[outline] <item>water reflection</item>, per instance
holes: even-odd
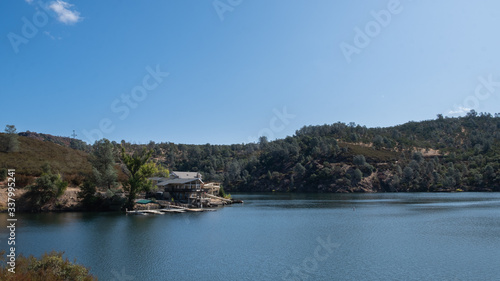
[[[233,194],[234,197],[244,199],[244,204],[225,207],[216,212],[173,214],[158,216],[129,216],[119,213],[89,213],[19,214],[19,252],[36,255],[53,250],[65,251],[69,259],[77,258],[78,262],[91,267],[100,280],[110,280],[123,271],[128,276],[134,276],[136,280],[216,280],[227,279],[250,280],[280,280],[292,267],[304,268],[302,264],[314,251],[318,245],[317,239],[328,237],[339,246],[308,275],[309,280],[492,280],[500,275],[497,262],[500,251],[500,194],[494,193],[432,194],[422,193],[395,194]],[[6,222],[6,214],[0,214],[0,220]],[[0,247],[5,250],[6,244],[3,240]]]

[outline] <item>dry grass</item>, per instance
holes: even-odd
[[[91,167],[87,159],[87,153],[62,146],[54,143],[42,141],[31,138],[19,136],[20,148],[18,152],[9,152],[11,153],[0,152],[0,168],[12,169],[16,169],[16,174],[27,177],[32,176],[39,176],[42,172],[41,168],[46,162],[50,165],[53,171],[66,175],[78,175],[89,174],[91,171]]]

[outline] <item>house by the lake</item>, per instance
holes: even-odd
[[[194,172],[172,171],[169,178],[156,177],[150,179],[158,188],[158,190],[161,195],[162,199],[170,200],[173,198],[174,200],[189,203],[197,201],[201,201],[205,194],[216,195],[219,193],[220,184],[216,183],[209,183],[205,184],[202,180],[202,176],[200,173]]]

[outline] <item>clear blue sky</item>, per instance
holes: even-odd
[[[376,128],[435,118],[436,114],[459,116],[471,109],[481,112],[500,113],[500,70],[500,1],[393,1],[268,0],[146,1],[91,1],[87,0],[47,1],[4,0],[0,2],[0,93],[1,97],[0,126],[13,123],[19,131],[34,131],[69,137],[75,129],[79,138],[91,143],[100,136],[117,141],[124,140],[139,143],[170,141],[175,143],[214,144],[245,143],[256,140],[259,134],[274,138],[283,138],[303,126],[350,122]]]

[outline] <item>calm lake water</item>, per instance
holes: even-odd
[[[500,193],[446,193],[440,194],[408,193],[400,194],[243,194],[232,196],[244,200],[245,204],[226,207],[215,212],[137,216],[112,213],[90,214],[78,213],[18,214],[17,251],[38,256],[44,252],[53,250],[64,251],[66,257],[91,268],[91,272],[101,280],[368,280],[500,280]],[[4,226],[2,232],[0,249],[7,249]],[[2,225],[6,222],[7,214],[0,214]]]

